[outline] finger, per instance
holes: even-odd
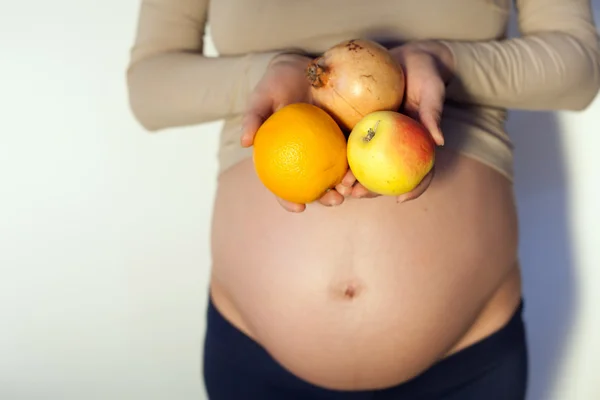
[[[403,111],[404,114],[418,121],[420,120],[419,113],[419,102],[411,96],[407,95],[404,106]]]
[[[335,189],[343,196],[346,197],[351,195],[352,193],[352,187],[356,181],[356,179],[350,169],[349,168],[345,175],[340,184],[336,185]]]
[[[430,134],[436,145],[443,146],[445,141],[440,127],[441,111],[438,112],[436,108],[428,106],[426,102],[424,107],[422,102],[418,106],[413,103],[411,104],[407,103],[404,114],[421,123]]]
[[[338,190],[332,189],[334,190],[330,190],[322,196],[319,200],[319,201],[322,205],[329,206],[336,206],[342,204],[344,200],[344,196],[338,192],[336,191]]]
[[[342,183],[339,184],[335,186],[335,190],[341,195],[344,197],[347,197],[351,195],[353,190],[352,186],[347,186]]]
[[[341,184],[347,187],[351,187],[356,181],[356,179],[353,173],[349,168],[348,170],[346,173],[346,174],[342,180]]]
[[[442,146],[444,145],[444,138],[440,126],[444,100],[445,88],[441,79],[437,79],[430,82],[423,90],[419,107],[419,119],[432,136],[437,145]]]
[[[356,198],[374,198],[380,196],[380,195],[370,191],[367,189],[361,184],[360,183],[356,183],[353,188],[352,192],[352,196]]]
[[[431,183],[435,174],[435,168],[433,168],[421,181],[413,190],[409,192],[402,195],[398,196],[397,201],[399,203],[403,203],[408,201],[413,200],[419,197],[427,190]]]
[[[242,121],[242,126],[241,143],[242,147],[248,147],[252,146],[255,134],[263,123],[270,115],[273,109],[273,105],[271,99],[258,95],[251,100],[251,106],[245,114]]]
[[[254,137],[257,131],[265,120],[262,116],[255,114],[249,114],[245,116],[242,124],[242,128],[241,143],[242,147],[249,147],[253,145]]]
[[[282,198],[277,198],[278,201],[283,208],[288,211],[291,212],[299,213],[304,211],[307,205],[303,204],[294,203],[281,199]]]

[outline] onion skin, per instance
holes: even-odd
[[[373,112],[380,111],[397,111],[400,107],[404,98],[405,84],[405,77],[402,68],[391,55],[385,47],[373,41],[362,39],[355,39],[342,42],[328,49],[323,55],[312,60],[309,64],[306,71],[307,78],[311,85],[311,92],[313,103],[328,112],[345,131],[350,132],[363,117]]]

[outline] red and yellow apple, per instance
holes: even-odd
[[[409,192],[414,189],[433,168],[435,161],[435,144],[429,132],[417,121],[403,114],[393,111],[378,111],[369,114],[362,118],[354,127],[349,136],[347,146],[347,154],[349,166],[358,182],[371,192],[382,195],[397,196]]]

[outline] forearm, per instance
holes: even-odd
[[[190,52],[167,52],[143,59],[131,65],[127,72],[127,80],[130,104],[134,116],[147,130],[154,131],[166,128],[198,124],[225,118],[244,112],[249,94],[261,78],[270,62],[278,53],[269,53],[251,54],[242,56],[210,58]]]
[[[600,52],[596,45],[583,42],[579,39],[566,33],[552,32],[546,32],[526,37],[501,41],[479,42],[458,42],[444,41],[440,42],[448,47],[452,55],[454,76],[447,89],[447,98],[456,101],[505,108],[537,110],[580,110],[586,108],[596,96],[600,86]]]

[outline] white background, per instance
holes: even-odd
[[[215,185],[217,132],[219,122],[152,135],[145,133],[130,115],[125,84],[125,71],[137,19],[138,1],[106,0],[0,1],[0,277],[0,398],[4,400],[188,400],[205,398],[200,367],[209,264],[209,229]],[[509,126],[516,145],[516,186],[521,224],[521,256],[523,261],[527,322],[531,353],[530,400],[600,400],[597,368],[600,361],[600,183],[600,97],[583,113],[512,113]],[[597,20],[600,16],[600,0],[594,0]]]

